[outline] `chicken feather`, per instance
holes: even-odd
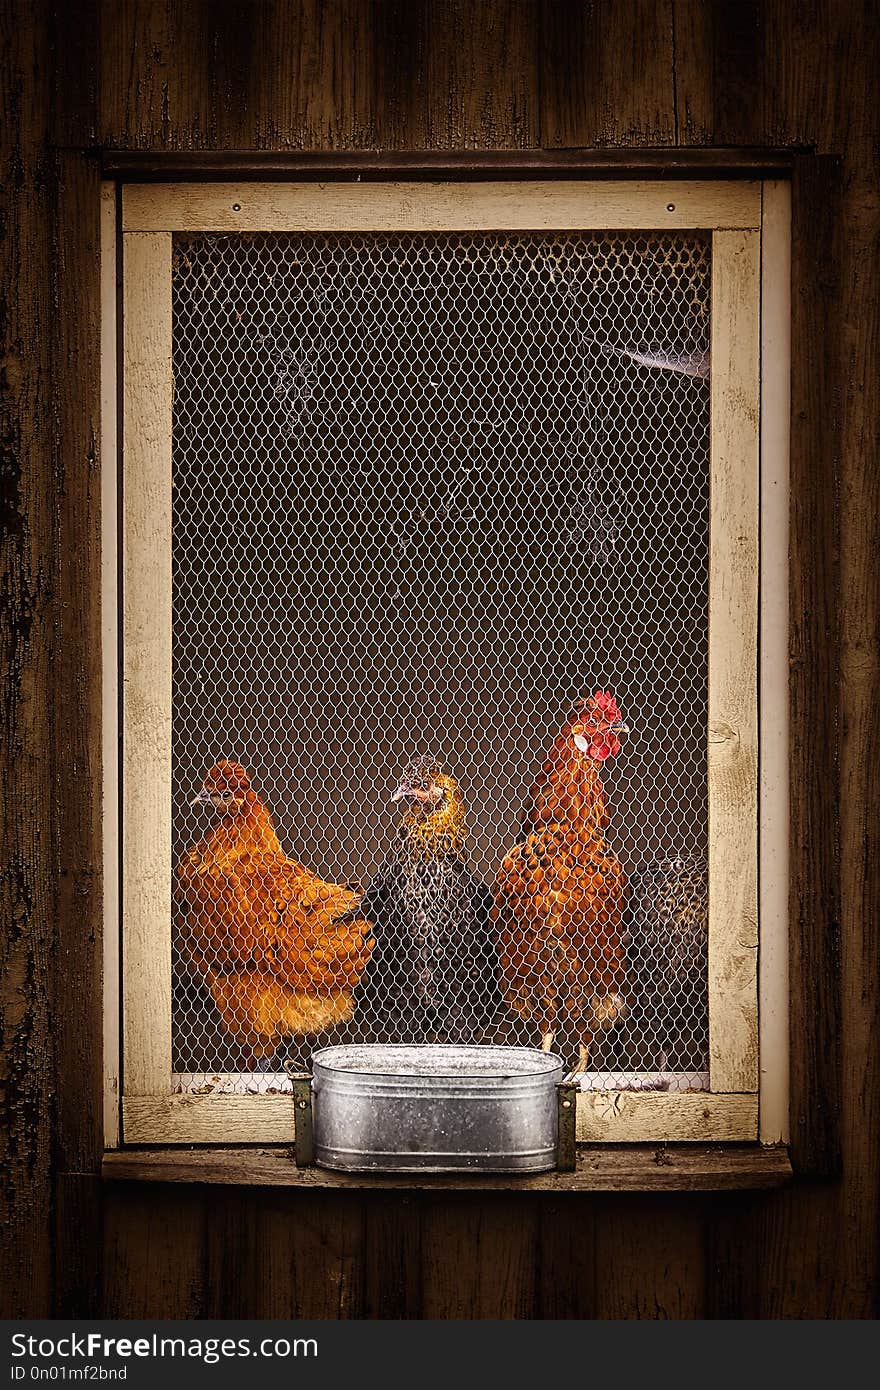
[[[626,732],[615,701],[607,692],[598,691],[573,711],[551,748],[533,792],[532,803],[520,841],[507,853],[498,872],[492,919],[498,931],[501,980],[506,1004],[516,1015],[540,1028],[543,1046],[549,1048],[563,1018],[572,1025],[579,1039],[578,1071],[586,1068],[594,1034],[613,1027],[625,1014],[626,967],[622,917],[625,882],[621,865],[606,843],[607,807],[599,769],[604,760],[620,751],[620,734]]]
[[[192,966],[207,984],[225,1030],[257,1059],[272,1055],[286,1038],[313,1035],[353,1016],[353,993],[373,950],[372,923],[359,914],[360,894],[346,885],[328,883],[283,853],[270,813],[251,787],[248,774],[242,766],[222,759],[210,770],[198,800],[212,804],[221,814],[212,831],[185,854],[177,868],[176,900],[182,910],[183,936]]]

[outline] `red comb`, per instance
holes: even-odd
[[[593,697],[596,706],[610,722],[621,722],[621,714],[615,698],[610,691],[597,690]]]

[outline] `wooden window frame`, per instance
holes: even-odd
[[[173,233],[180,231],[705,230],[712,234],[709,646],[709,1008],[711,1093],[583,1092],[578,1096],[577,1135],[581,1142],[779,1142],[787,1140],[788,751],[787,746],[788,305],[789,187],[783,180],[647,180],[424,182],[180,183],[104,186],[104,443],[116,447],[116,333],[122,307],[122,541],[117,573],[116,479],[105,478],[105,857],[111,889],[106,896],[106,1118],[108,1147],[124,1144],[290,1144],[294,1128],[292,1095],[173,1094],[171,1060],[171,921],[167,900],[171,871],[171,265]],[[125,728],[119,757],[115,717],[121,693]],[[122,579],[123,608],[116,652],[118,581]]]

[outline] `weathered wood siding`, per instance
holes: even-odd
[[[5,1164],[0,1209],[9,1314],[153,1316],[876,1317],[880,1123],[877,899],[880,735],[876,705],[880,604],[877,340],[880,299],[873,78],[880,65],[872,0],[766,0],[99,0],[3,2],[0,35],[10,74],[0,98],[4,132],[3,403],[4,564],[0,634],[6,668],[2,980],[0,984]],[[97,145],[119,149],[360,150],[792,145],[803,148],[793,186],[792,623],[792,1138],[801,1179],[784,1193],[703,1196],[460,1198],[100,1185],[101,1103],[100,629],[100,468],[98,428],[99,211]]]

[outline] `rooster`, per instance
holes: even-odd
[[[456,1042],[467,1039],[497,1004],[497,961],[488,923],[492,891],[469,871],[465,856],[467,831],[463,801],[456,781],[430,760],[421,760],[407,767],[391,800],[405,804],[396,844],[365,893],[360,910],[374,922],[377,943],[365,984],[364,1008],[390,1017],[392,1035],[418,1041],[428,1032]]]
[[[346,885],[327,883],[283,853],[270,813],[254,791],[244,766],[222,759],[211,768],[193,804],[212,806],[219,818],[211,832],[184,855],[178,867],[175,897],[183,912],[185,941],[192,965],[206,983],[227,1033],[257,1061],[271,1057],[286,1039],[312,1035],[352,1018],[353,992],[367,964],[373,946],[371,923],[358,913],[359,895]]]
[[[614,1027],[625,1014],[626,966],[621,925],[624,885],[622,867],[604,840],[607,812],[600,771],[603,762],[620,751],[620,735],[628,732],[612,694],[601,689],[575,707],[552,746],[535,787],[522,838],[507,854],[498,873],[492,918],[499,934],[502,989],[507,1005],[517,1016],[541,1028],[542,1048],[549,1051],[562,1019],[569,1021],[578,1036],[577,1074],[587,1069],[594,1034]]]

